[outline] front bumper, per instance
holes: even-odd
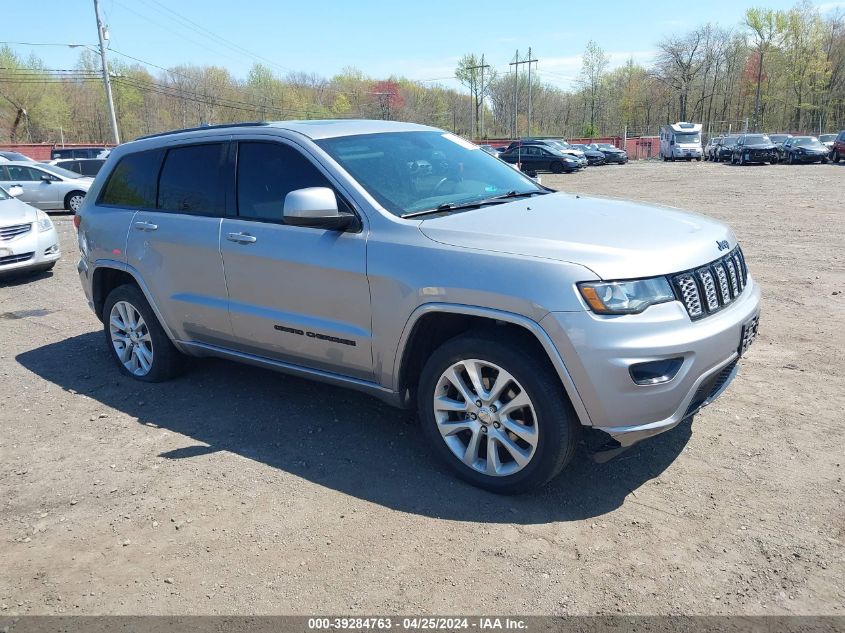
[[[2,274],[47,266],[56,261],[61,257],[58,234],[55,228],[40,232],[34,223],[32,227],[28,232],[10,240],[0,240],[0,274]]]
[[[690,320],[683,305],[677,301],[656,305],[637,315],[601,316],[588,311],[580,312],[550,313],[540,322],[561,354],[593,427],[609,434],[623,446],[629,446],[645,438],[669,430],[720,395],[734,377],[744,325],[759,313],[760,289],[749,276],[748,284],[739,298],[719,312],[694,322]],[[679,357],[683,359],[683,364],[671,380],[659,384],[641,385],[634,383],[629,370],[633,364]]]

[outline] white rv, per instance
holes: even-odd
[[[660,136],[660,154],[664,161],[683,159],[689,161],[694,159],[701,162],[703,154],[701,142],[701,124],[685,122],[679,122],[661,127]]]

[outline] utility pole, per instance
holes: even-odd
[[[484,112],[484,69],[491,67],[485,63],[484,55],[482,53],[481,64],[467,68],[471,74],[471,99],[472,105],[470,121],[470,133],[472,134],[473,124],[473,113],[476,109],[477,102],[475,97],[480,98],[481,105],[480,124],[481,125],[480,138],[483,138]],[[481,79],[480,80],[480,87],[475,87],[475,95],[473,97],[473,86],[475,86],[475,70],[480,70]]]
[[[517,141],[518,129],[517,119],[518,101],[518,70],[520,62],[519,59],[519,52],[517,48],[515,55],[515,61],[509,64],[514,67],[514,78],[513,101],[513,139]]]
[[[102,72],[110,118],[110,120],[115,146],[120,144],[119,132],[117,124],[113,98],[111,84],[109,76],[108,66],[105,43],[106,26],[102,22],[99,5],[99,0],[94,0],[94,5],[102,67]]]
[[[518,81],[518,67],[523,64],[528,64],[528,136],[531,136],[532,97],[531,74],[531,67],[533,63],[537,63],[538,60],[532,58],[532,49],[529,47],[527,59],[520,61],[518,50],[514,62],[509,64],[515,68],[514,113],[514,136],[516,139],[517,133]]]

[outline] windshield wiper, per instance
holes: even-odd
[[[403,214],[401,218],[410,218],[430,214],[481,207],[486,205],[503,203],[510,199],[532,196],[533,195],[543,195],[551,192],[538,190],[519,192],[514,190],[503,194],[478,200],[457,203],[447,202],[430,209]]]

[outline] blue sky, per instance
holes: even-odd
[[[393,74],[455,86],[453,74],[457,60],[467,52],[484,53],[489,64],[505,73],[517,47],[523,56],[531,45],[541,77],[547,82],[567,88],[580,69],[580,56],[588,40],[593,39],[609,54],[612,66],[622,65],[630,57],[644,64],[652,60],[656,42],[668,34],[682,32],[708,22],[728,28],[738,28],[746,7],[763,6],[780,9],[794,6],[796,0],[767,0],[763,3],[722,0],[694,3],[660,0],[637,1],[607,0],[574,3],[564,0],[527,3],[493,0],[481,2],[430,0],[423,2],[362,0],[310,2],[279,0],[244,0],[236,1],[202,0],[100,0],[105,20],[109,26],[112,48],[165,68],[182,63],[223,65],[238,77],[244,77],[255,60],[267,64],[281,76],[289,70],[312,72],[328,77],[351,65],[376,78]],[[39,11],[5,11],[1,40],[18,42],[97,44],[92,0],[53,1]],[[12,47],[23,56],[35,51],[50,68],[73,68],[79,51],[62,46],[16,46]],[[816,1],[822,11],[845,10],[845,2]]]

